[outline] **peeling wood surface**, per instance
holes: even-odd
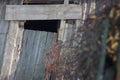
[[[6,8],[6,14],[5,19],[8,20],[43,20],[58,19],[80,19],[82,15],[81,10],[82,12],[81,7],[80,5],[7,5]]]
[[[39,31],[25,30],[24,33],[23,40],[22,45],[23,43],[22,49],[21,56],[17,66],[16,72],[13,80],[29,80],[27,79],[32,80],[45,80],[45,58],[46,52],[47,54],[50,50],[51,51],[54,39],[56,35],[57,34],[44,32]]]

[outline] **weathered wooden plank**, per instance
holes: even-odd
[[[17,22],[16,21],[14,26],[14,21],[12,22],[6,21],[4,20],[5,16],[6,4],[12,4],[10,2],[14,0],[3,0],[1,1],[0,2],[0,35],[3,35],[0,41],[1,44],[2,42],[1,46],[0,44],[1,49],[0,52],[1,56],[0,54],[0,61],[3,63],[0,63],[1,69],[0,67],[1,72],[0,76],[0,80],[7,80],[9,78],[11,66],[11,62],[13,57],[13,53],[12,55],[14,49],[12,48],[15,48],[14,42],[16,38],[16,34],[18,26],[15,26]],[[10,28],[8,32],[8,26],[12,27],[11,28],[11,30]],[[3,45],[2,44],[4,44],[5,47],[2,49]],[[13,2],[14,5],[16,2]],[[17,28],[12,28],[15,27]],[[7,36],[7,40],[6,38]]]
[[[7,80],[10,72],[11,66],[11,61],[13,57],[14,49],[16,46],[14,43],[15,43],[17,35],[18,27],[18,22],[14,21],[11,21],[10,23],[10,27],[12,28],[9,29],[6,41],[5,49],[3,63],[0,77],[0,80],[2,80],[6,79]]]
[[[38,58],[37,56],[36,66],[34,70],[33,80],[45,80],[45,64],[44,60],[45,58],[45,54],[43,54],[44,52],[45,44],[46,42],[47,32],[41,32],[40,37],[39,41],[40,39],[39,47]]]
[[[9,80],[14,80],[15,74],[16,69],[20,58],[21,50],[22,43],[23,33],[24,29],[23,28],[19,28],[18,31],[17,39],[15,43],[16,47],[15,47],[12,61],[11,69],[10,73]]]
[[[34,40],[36,33],[35,31],[31,31],[30,29],[29,33],[30,31],[30,36],[28,38],[29,42],[26,44],[28,45],[26,51],[25,55],[26,54],[28,54],[25,61],[26,62],[25,65],[26,63],[25,67],[24,76],[22,80],[25,80],[30,79],[28,80],[32,79],[30,73],[31,72],[30,69],[31,71],[30,67],[31,69],[30,64],[34,65],[33,64],[35,63],[31,63],[31,60],[35,58],[33,58],[34,55],[33,48],[37,46],[34,46],[34,42],[37,42],[35,41]]]
[[[4,49],[5,44],[6,34],[0,34],[0,72],[1,74],[1,70],[3,61]]]
[[[27,55],[26,57],[27,53],[26,55],[27,43],[29,39],[28,38],[30,35],[29,31],[24,31],[23,35],[24,33],[23,37],[22,48],[21,56],[18,63],[15,76],[14,79],[15,80],[23,80],[25,68],[26,60]]]
[[[2,1],[0,3],[0,73],[1,71],[3,61],[4,49],[6,37],[6,34],[8,30],[8,22],[4,21],[4,16],[5,8],[5,4],[4,3],[6,2]]]
[[[8,28],[8,21],[6,21],[4,20],[5,14],[5,6],[7,2],[8,1],[1,1],[0,4],[0,35],[2,32],[2,34],[7,32]]]
[[[64,37],[64,35],[65,25],[66,21],[62,20],[60,24],[60,27],[58,35],[58,40],[62,41]]]
[[[27,65],[28,67],[26,73],[27,73],[26,78],[27,79],[32,80],[34,73],[34,69],[36,65],[35,63],[36,63],[37,58],[39,49],[39,45],[40,39],[39,40],[40,36],[40,32],[38,31],[33,31],[34,34],[35,32],[34,42],[32,47],[33,49],[32,50],[32,54],[31,52],[30,57],[29,64]]]
[[[14,80],[28,80],[26,79],[33,80],[45,80],[45,54],[49,51],[51,51],[52,47],[53,41],[56,35],[53,33],[42,32],[38,31],[26,30],[24,31],[23,42],[22,51],[19,63],[18,63],[16,72]]]
[[[82,9],[80,5],[7,5],[6,8],[6,14],[5,19],[8,20],[44,20],[48,19],[46,20],[53,19],[80,19],[82,15]]]

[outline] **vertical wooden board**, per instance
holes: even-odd
[[[75,32],[73,32],[75,27],[74,26],[72,21],[65,23],[64,21],[64,24],[62,20],[61,24],[62,22],[61,27],[59,31],[59,35],[58,39],[60,44],[59,45],[60,47],[63,43],[64,47],[65,47],[69,46],[70,48],[71,43],[70,42],[72,38],[72,34]]]
[[[72,34],[74,27],[73,29],[74,25],[71,23],[66,23],[66,25],[64,35],[64,41],[67,42],[65,41],[70,41],[73,33]]]
[[[39,71],[41,71],[41,72],[39,72],[37,71],[38,69],[36,70],[36,68],[35,68],[35,71],[34,74],[33,74],[34,76],[33,76],[33,80],[35,79],[38,80],[40,78],[40,80],[44,80],[45,77],[45,58],[46,58],[45,56],[46,56],[46,53],[50,52],[51,51],[52,52],[52,48],[53,48],[53,42],[56,36],[56,34],[49,32],[46,34],[45,38],[46,37],[46,40],[44,46],[43,46],[40,44],[41,47],[43,47],[43,49],[40,50],[41,53],[41,55],[39,55],[40,53],[39,54],[38,53],[39,57],[37,59],[39,59],[38,62],[36,64],[38,64],[38,65],[35,66],[39,68]],[[35,75],[36,73],[38,75],[38,78],[34,78]],[[41,32],[42,35],[44,33],[45,34],[46,32]],[[40,64],[38,64],[39,62]],[[40,56],[42,56],[40,57]],[[36,76],[37,77],[37,76]]]
[[[22,80],[20,79],[24,80],[26,76],[26,74],[25,74],[27,66],[30,53],[31,47],[33,46],[29,46],[33,44],[30,42],[34,40],[30,40],[32,39],[32,34],[30,30],[25,30],[23,40],[23,44],[22,51],[21,55],[20,62],[18,65],[18,72],[16,74],[16,78],[18,78],[14,80]],[[22,76],[22,77],[21,78],[21,76]]]
[[[8,28],[8,22],[7,22],[3,20],[4,14],[3,14],[5,10],[4,7],[3,1],[1,1],[0,4],[0,75],[1,73],[1,72],[3,61],[4,49],[5,45],[6,35]]]
[[[65,25],[66,21],[62,20],[60,24],[60,27],[58,35],[58,40],[62,41],[64,37],[64,35]]]
[[[0,34],[0,72],[1,74],[1,70],[3,61],[4,50],[5,44],[6,34]]]
[[[16,42],[15,43],[16,47],[15,48],[12,62],[11,71],[9,78],[9,80],[14,80],[15,73],[19,60],[21,52],[22,41],[23,33],[24,29],[23,28],[19,28]]]
[[[2,52],[2,55],[0,55],[0,62],[3,62],[1,63],[0,64],[0,68],[1,72],[0,76],[0,80],[7,80],[8,77],[10,72],[11,64],[12,64],[11,61],[12,60],[15,46],[14,43],[16,39],[16,34],[18,26],[16,25],[19,24],[15,21],[13,21],[9,22],[11,21],[6,21],[4,20],[5,14],[5,7],[6,9],[5,5],[13,0],[8,1],[10,0],[1,0],[0,3],[0,35],[3,35],[1,41],[0,39],[0,43],[2,43],[0,46],[0,50],[1,48],[0,53],[1,54]],[[8,32],[8,26],[10,26],[10,27]],[[2,50],[3,45],[4,47]],[[13,34],[11,34],[12,31]],[[15,1],[14,4],[16,3]]]
[[[14,43],[16,40],[18,28],[18,22],[15,21],[11,21],[10,23],[10,27],[7,37],[6,41],[5,50],[3,62],[2,68],[1,72],[0,79],[1,80],[7,79],[9,75],[9,71],[11,67],[11,62],[12,58],[15,45]]]
[[[32,48],[33,46],[32,53],[30,55],[30,59],[28,63],[30,64],[27,65],[28,67],[26,72],[27,76],[26,74],[26,79],[32,80],[33,75],[34,73],[34,69],[36,64],[35,64],[37,59],[39,47],[39,45],[40,39],[39,41],[40,35],[39,37],[40,33],[39,31],[34,31],[32,32],[36,34],[35,35],[33,44]]]
[[[34,42],[37,42],[35,41],[34,41],[36,33],[35,31],[30,30],[30,34],[31,36],[27,39],[31,40],[26,44],[28,45],[26,50],[27,52],[25,53],[29,53],[28,54],[26,58],[26,62],[25,71],[24,75],[25,77],[24,76],[22,80],[28,80],[26,79],[30,80],[31,79],[30,75],[31,69],[30,68],[30,64],[34,65],[33,64],[32,62],[31,64],[31,60],[34,59],[33,56],[34,55],[33,48],[37,46],[34,46]]]
[[[45,80],[45,73],[44,75],[45,71],[45,62],[44,61],[45,55],[43,54],[45,46],[47,36],[47,32],[41,32],[40,37],[39,50],[37,59],[36,64],[36,66],[34,70],[33,80]]]
[[[22,52],[21,52],[19,61],[17,67],[15,76],[15,80],[22,80],[22,77],[24,76],[22,76],[24,72],[23,72],[25,69],[25,65],[24,67],[25,62],[24,57],[25,59],[25,52],[27,47],[27,43],[29,35],[30,34],[26,31],[24,31],[23,35],[22,48]]]
[[[4,20],[5,12],[5,3],[8,1],[2,1],[0,4],[0,35],[2,33],[6,33],[8,29],[8,21],[6,21]]]
[[[19,63],[17,67],[16,73],[15,75],[15,79],[13,80],[29,80],[27,79],[32,80],[44,80],[45,78],[45,53],[46,53],[51,50],[53,46],[52,46],[54,38],[55,38],[56,34],[52,33],[43,32],[37,31],[25,30],[23,40],[23,44],[21,56]]]

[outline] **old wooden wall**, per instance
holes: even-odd
[[[25,33],[24,36],[22,36],[23,34],[24,29],[20,26],[23,26],[24,22],[14,21],[5,21],[4,18],[5,10],[5,6],[8,4],[21,4],[21,1],[15,0],[7,0],[9,1],[4,1],[0,2],[1,6],[0,4],[0,73],[0,80],[16,80],[37,79],[41,78],[41,80],[44,80],[45,76],[45,58],[43,53],[47,53],[51,50],[53,46],[52,45],[53,39],[55,38],[55,34],[53,33],[41,32],[41,34],[37,32],[31,31],[25,31],[26,35]],[[29,43],[26,48],[24,48],[22,48],[22,37],[24,39],[28,38],[28,37],[24,37],[28,35],[29,35],[29,40],[28,44]],[[32,44],[31,42],[30,39],[34,40],[34,41],[31,41],[34,43],[33,47],[30,45]],[[37,51],[39,52],[32,52],[30,54],[29,47],[31,51],[32,50]],[[22,55],[20,54],[21,52],[21,48],[23,49],[22,51]],[[34,38],[38,41],[35,43],[35,42]],[[24,40],[23,41],[23,47],[25,47],[24,44]],[[29,53],[26,53],[26,49],[27,48],[28,52]],[[25,68],[26,70],[24,71],[23,69]],[[33,61],[33,64],[30,63]],[[25,74],[20,74],[23,73],[25,72]],[[37,47],[39,49],[36,49]],[[25,57],[29,56],[28,57],[28,58]],[[28,64],[28,65],[25,64],[29,63]],[[27,41],[26,39],[25,42]],[[28,70],[31,69],[30,71]],[[40,72],[38,71],[41,70]],[[50,41],[50,45],[49,43]],[[24,52],[25,50],[25,54]],[[37,56],[37,60],[36,58]],[[32,61],[31,59],[32,57]],[[29,75],[28,73],[29,71]],[[32,77],[31,75],[32,73]],[[28,34],[29,33],[31,34]],[[36,48],[35,47],[36,45]],[[34,47],[34,50],[33,48]]]
[[[32,80],[45,80],[45,64],[46,54],[52,52],[53,44],[56,37],[56,34],[54,33],[39,31],[25,30],[24,33],[22,45],[22,50],[20,56],[20,57],[15,73],[14,73],[10,76],[13,76],[11,80],[29,80],[27,79]]]
[[[5,9],[4,6],[5,8],[5,3],[0,1],[0,73],[1,71],[1,70],[3,58],[4,49],[6,36],[8,27],[8,23],[4,21],[4,12],[5,14],[4,9]]]
[[[89,25],[89,21],[87,24],[87,18],[88,14],[98,14],[103,10],[104,6],[104,5],[109,6],[113,5],[119,0],[84,0],[80,0],[79,5],[81,5],[83,7],[82,11],[82,15],[80,20],[62,20],[58,39],[60,44],[59,45],[61,49],[60,50],[61,59],[60,64],[65,65],[62,68],[58,66],[58,71],[56,74],[56,80],[78,80],[83,79],[87,80],[91,79],[92,80],[97,80],[95,79],[97,72],[97,67],[94,65],[98,64],[98,60],[96,59],[94,63],[89,61],[93,61],[94,58],[96,58],[96,50],[92,48],[90,49],[92,50],[91,52],[87,52],[88,49],[85,49],[85,53],[84,51],[80,51],[85,47],[84,45],[92,43],[92,44],[94,48],[96,47],[95,42],[96,38],[94,38],[98,35],[93,36],[93,34],[97,33],[97,31],[94,33],[92,32],[97,28],[93,26],[91,27],[87,25]],[[24,53],[25,50],[23,50],[23,54],[18,54],[19,52],[18,47],[19,49],[20,44],[12,44],[15,43],[21,43],[21,37],[19,40],[18,35],[19,31],[20,31],[18,27],[19,26],[17,21],[4,21],[4,5],[6,4],[1,3],[0,12],[1,14],[0,19],[1,17],[0,26],[0,46],[1,44],[0,49],[1,50],[0,55],[1,62],[0,63],[0,70],[2,69],[0,77],[1,80],[7,79],[11,79],[12,80],[14,78],[18,80],[20,80],[18,78],[19,76],[21,80],[21,75],[25,80],[27,77],[31,77],[29,73],[28,75],[26,74],[30,71],[29,70],[33,65],[30,64],[30,60],[31,62],[34,61],[32,62],[36,61],[34,60],[36,56],[32,56],[32,53],[29,55]],[[18,4],[19,1],[15,0],[11,0],[6,3],[13,4]],[[29,66],[29,67],[24,64],[25,63],[21,63],[25,61]],[[29,58],[27,59],[23,58],[27,55],[28,55]],[[23,72],[19,74],[19,69],[20,71],[22,68]],[[30,38],[34,37],[32,35],[35,35],[35,31],[34,34],[31,34]],[[40,78],[40,75],[37,75],[37,72],[34,73],[39,77],[36,78]],[[34,70],[40,69],[36,67],[35,66]],[[80,29],[85,30],[86,31],[79,31]],[[18,66],[16,65],[17,61],[19,63]],[[8,25],[10,26],[9,31],[8,29]],[[88,35],[88,38],[85,38],[86,35]],[[28,45],[26,46],[32,45],[32,43],[31,43]],[[87,54],[87,56],[86,56],[82,54]],[[33,59],[29,59],[32,57],[34,57]],[[21,67],[22,64],[25,67]],[[19,55],[21,55],[21,59],[19,56]],[[16,71],[16,74],[13,73]],[[34,74],[32,77],[33,77],[34,80]],[[13,38],[13,36],[15,37],[17,38]],[[36,55],[40,55],[36,53]],[[24,68],[25,69],[27,70],[24,71]],[[90,41],[87,43],[85,42]],[[24,33],[27,34],[27,32]],[[25,47],[25,45],[22,46]],[[10,53],[14,52],[13,53],[13,54]],[[20,58],[20,62],[19,59],[19,57]],[[7,27],[2,27],[5,26]],[[38,61],[39,63],[39,58]],[[73,63],[75,64],[70,64]],[[22,74],[23,73],[24,73],[24,75]],[[7,33],[7,37],[6,36]],[[5,50],[4,48],[5,46]],[[83,64],[84,62],[84,66]],[[17,68],[17,72],[16,70]]]
[[[8,21],[5,21],[4,17],[5,17],[4,13],[5,15],[5,8],[7,4],[17,4],[21,2],[18,0],[6,0],[8,1],[4,0],[1,0],[0,3],[0,80],[5,80],[6,79],[7,80],[8,75],[10,71],[9,68],[10,70],[10,66],[12,59],[12,53],[10,53],[14,50],[12,50],[14,43],[15,38],[14,39],[13,36],[15,37],[16,34],[16,28],[13,28],[17,25],[13,25],[12,22]],[[10,29],[9,26],[10,26],[14,27]],[[13,33],[13,34],[10,33],[14,32]]]

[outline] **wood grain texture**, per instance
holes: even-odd
[[[45,80],[45,63],[44,65],[45,61],[44,62],[45,57],[44,50],[46,41],[47,33],[45,32],[43,33],[41,32],[40,40],[39,45],[39,49],[37,58],[36,63],[35,70],[34,68],[33,80],[39,80],[40,79],[41,80]]]
[[[21,50],[22,43],[23,33],[24,29],[23,28],[19,28],[18,31],[18,33],[15,44],[16,46],[14,50],[14,52],[11,66],[11,70],[9,74],[10,74],[9,79],[10,80],[14,80],[15,72],[20,58]]]
[[[5,49],[3,63],[0,77],[0,80],[5,80],[6,79],[7,80],[10,72],[11,66],[11,61],[13,57],[14,49],[16,46],[14,43],[15,43],[17,35],[18,27],[18,22],[14,21],[11,21],[10,24],[10,28],[8,32],[8,34],[6,40]]]
[[[3,61],[4,50],[5,44],[6,34],[0,34],[0,72],[1,74],[1,70]]]
[[[16,40],[15,41],[16,37],[16,34],[18,26],[18,25],[15,24],[18,22],[14,21],[16,22],[12,21],[14,22],[10,21],[12,22],[8,21],[5,21],[5,12],[6,4],[16,4],[18,2],[19,4],[18,0],[4,0],[0,1],[0,69],[1,73],[0,74],[0,80],[8,80],[9,76],[11,72],[11,68],[12,66],[11,62],[13,58],[13,54],[12,54],[14,50],[15,46],[14,43]],[[9,31],[8,30],[8,26],[10,26]]]
[[[50,50],[51,51],[54,38],[55,38],[56,34],[48,32],[39,31],[25,30],[24,32],[22,46],[23,44],[22,49],[21,56],[19,61],[17,67],[14,78],[14,80],[29,80],[27,79],[32,80],[45,80],[45,58],[46,52],[47,54]]]
[[[6,14],[5,19],[8,20],[43,20],[58,19],[80,19],[82,15],[81,10],[82,12],[81,6],[79,5],[7,5],[6,8]]]
[[[22,52],[20,56],[20,59],[18,63],[15,76],[15,80],[22,80],[22,76],[23,78],[24,76],[23,77],[25,69],[25,63],[26,65],[25,60],[27,58],[24,58],[28,56],[24,56],[28,54],[25,54],[25,53],[27,45],[27,41],[29,36],[29,33],[27,32],[22,33],[24,34],[23,37],[22,48]]]

